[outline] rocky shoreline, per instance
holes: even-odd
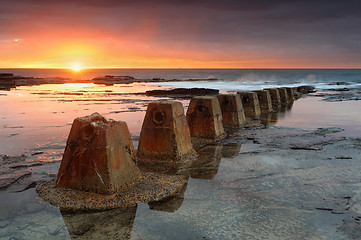
[[[94,213],[97,219],[109,219],[115,211],[131,212],[126,220],[125,232],[129,238],[133,226],[136,210],[139,221],[144,221],[144,226],[155,227],[152,211],[161,211],[168,212],[159,221],[164,221],[162,226],[173,221],[177,223],[191,219],[191,225],[208,229],[208,237],[214,239],[232,235],[238,238],[267,238],[271,235],[279,239],[320,239],[357,239],[361,237],[361,208],[360,204],[361,154],[361,137],[346,137],[341,127],[327,127],[311,129],[296,127],[272,126],[272,121],[286,117],[290,109],[286,107],[275,116],[266,117],[261,121],[241,129],[227,129],[227,138],[211,144],[207,143],[199,145],[197,150],[199,156],[193,165],[181,166],[167,166],[162,173],[176,172],[190,176],[182,185],[186,193],[167,199],[155,198],[147,205],[150,209],[145,210],[144,205],[130,206],[124,209]],[[59,165],[59,159],[47,162],[41,159],[47,157],[46,150],[40,149],[26,154],[12,155],[0,155],[1,170],[0,191],[4,204],[14,203],[14,207],[2,207],[0,222],[0,237],[13,235],[20,238],[24,232],[29,236],[35,237],[47,235],[60,239],[69,236],[85,237],[90,227],[95,232],[101,232],[102,226],[87,226],[81,225],[90,214],[60,212],[35,196],[35,187],[42,182],[54,179]],[[360,89],[352,88],[348,90],[320,90],[305,97],[314,101],[331,102],[358,101],[361,94]],[[147,232],[139,228],[131,236],[145,237]],[[182,96],[170,92],[160,95],[182,100]],[[119,221],[105,221],[110,229],[119,225]],[[230,230],[224,226],[237,226],[237,231]],[[55,143],[57,149],[64,149],[63,144]],[[19,231],[19,221],[25,223]],[[128,101],[127,104],[136,104],[137,101]],[[13,195],[17,200],[10,200]],[[134,111],[145,111],[139,108]],[[302,103],[296,102],[294,107]],[[175,215],[168,213],[177,211]],[[137,142],[138,136],[133,138]]]
[[[77,79],[57,77],[47,78],[37,78],[31,77],[17,76],[11,73],[0,73],[0,90],[8,90],[13,89],[17,87],[24,86],[31,86],[47,84],[56,84],[79,83],[90,83],[106,85],[110,86],[116,84],[148,83],[167,82],[194,81],[218,81],[222,79],[212,78],[200,79],[196,78],[192,79],[165,79],[161,78],[143,79],[137,79],[131,76],[116,76],[108,75],[87,80],[88,79]]]
[[[266,226],[260,216],[266,216],[271,219],[281,238],[333,236],[347,236],[351,239],[361,238],[361,211],[359,205],[360,194],[356,191],[359,185],[361,166],[359,162],[361,155],[361,138],[348,138],[337,135],[343,131],[338,128],[324,128],[309,130],[271,126],[266,128],[262,127],[256,127],[230,133],[227,138],[213,145],[207,145],[199,149],[200,157],[197,161],[198,165],[194,165],[185,169],[179,168],[183,173],[189,171],[192,178],[211,179],[218,174],[222,182],[222,188],[212,194],[236,203],[241,206],[254,208],[258,204],[260,208],[255,209],[243,217],[247,221],[252,219],[258,224],[244,225],[238,231],[245,233],[252,230],[251,237],[267,235]],[[313,225],[317,228],[330,224],[328,231],[318,235],[307,224],[315,224],[309,217],[310,213],[323,219],[323,225]],[[221,160],[223,166],[220,173],[218,169]],[[301,231],[296,225],[305,226]],[[237,146],[238,152],[232,149]],[[298,220],[293,218],[296,213]],[[202,199],[202,195],[196,197]],[[166,208],[172,208],[172,204]],[[12,228],[7,225],[11,232]],[[128,196],[136,196],[132,194]]]

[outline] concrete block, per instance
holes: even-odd
[[[289,102],[296,100],[295,99],[294,95],[294,91],[293,88],[289,87],[286,87],[287,94]]]
[[[260,109],[258,97],[256,93],[252,92],[238,92],[241,98],[245,114],[247,120],[253,119],[257,119],[260,117],[261,113],[261,109]]]
[[[223,138],[225,134],[222,121],[222,114],[220,105],[217,97],[203,96],[205,97],[195,97],[191,99],[187,112],[186,116],[190,131],[192,137],[215,140],[218,139]]]
[[[289,101],[289,100],[288,94],[286,88],[278,88],[279,93],[281,101],[282,106],[283,105],[288,103]]]
[[[300,98],[302,94],[303,93],[299,92],[297,87],[293,87],[292,90],[293,88],[294,96],[295,100]]]
[[[279,92],[280,91],[276,88],[266,88],[268,89],[263,89],[269,91],[271,98],[273,110],[277,110],[280,106],[281,104],[281,100]]]
[[[181,102],[173,101],[154,101],[149,104],[147,110],[140,135],[138,150],[138,159],[139,163],[146,163],[170,161],[178,161],[185,158],[191,154],[195,154],[191,141],[190,133],[187,120],[184,114],[184,109]]]
[[[239,95],[237,94],[222,94],[218,95],[218,100],[221,108],[223,123],[224,126],[231,127],[237,127],[242,125],[246,121],[244,112],[242,102]]]
[[[111,194],[123,191],[127,189],[133,185],[141,178],[140,171],[136,165],[136,156],[127,125],[125,122],[108,119],[97,113],[93,113],[92,115],[78,118],[75,119],[71,128],[62,160],[59,170],[56,182],[56,187],[63,187],[104,194]]]
[[[261,110],[262,114],[264,112],[272,112],[273,110],[271,96],[269,91],[267,90],[256,90],[258,91],[253,91],[257,94],[259,102],[259,103]]]

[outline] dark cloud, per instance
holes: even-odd
[[[326,0],[314,0],[278,1],[263,0],[245,1],[239,0],[225,1],[178,0],[158,1],[145,1],[131,0],[127,1],[71,0],[56,1],[40,0],[22,0],[12,1],[0,0],[0,37],[16,36],[47,33],[56,35],[71,28],[74,33],[70,38],[83,37],[126,38],[133,41],[143,42],[150,46],[216,52],[234,53],[251,55],[260,51],[273,57],[298,56],[304,58],[322,54],[328,57],[347,56],[356,61],[361,61],[361,33],[358,29],[361,24],[361,1],[355,0],[332,1]]]

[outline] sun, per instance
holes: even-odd
[[[77,62],[73,62],[70,68],[70,69],[75,72],[79,72],[83,70],[84,69],[81,63]]]

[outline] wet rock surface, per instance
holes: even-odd
[[[273,127],[266,128],[258,127],[233,132],[231,136],[215,145],[208,145],[199,151],[200,159],[190,168],[191,174],[197,173],[188,184],[185,195],[180,191],[173,197],[167,197],[159,201],[148,204],[152,212],[177,212],[160,217],[149,213],[146,206],[137,209],[137,226],[144,226],[140,228],[134,226],[134,207],[89,214],[84,212],[75,214],[63,210],[60,219],[64,218],[65,226],[55,224],[47,225],[52,236],[64,236],[65,232],[74,237],[99,236],[118,236],[127,239],[132,231],[131,238],[150,238],[165,237],[186,238],[205,237],[211,239],[225,238],[231,234],[236,238],[274,238],[281,239],[300,238],[357,239],[359,234],[361,187],[359,180],[361,169],[359,161],[361,157],[361,140],[357,138],[340,138],[336,136],[343,131],[338,128],[322,128],[313,130]],[[290,139],[308,140],[315,136],[320,149],[316,151],[304,150],[294,150],[289,143]],[[49,223],[54,222],[46,216],[58,219],[54,214],[44,213],[41,207],[29,206],[30,211],[22,212],[22,217],[47,218]],[[5,221],[0,221],[10,232],[13,228]],[[336,156],[348,156],[353,158],[347,159],[340,159]],[[30,226],[24,224],[23,228],[31,232]],[[92,221],[96,218],[105,221]]]
[[[315,96],[322,97],[322,101],[332,102],[349,101],[357,101],[361,100],[361,87],[357,88],[353,88],[329,89],[323,91],[319,91]]]
[[[355,230],[359,229],[359,196],[353,191],[361,186],[358,179],[361,167],[358,161],[361,157],[360,140],[352,138],[345,138],[337,136],[343,129],[335,128],[323,128],[312,130],[305,130],[296,128],[264,127],[258,127],[232,133],[233,135],[215,145],[208,145],[197,151],[201,157],[191,169],[191,179],[199,179],[199,185],[188,185],[187,190],[189,197],[184,199],[182,207],[175,221],[171,216],[162,222],[165,224],[182,219],[188,228],[186,236],[191,237],[198,236],[196,229],[203,229],[206,238],[216,239],[225,237],[231,231],[232,225],[236,226],[237,231],[233,231],[234,237],[243,238],[288,239],[292,238],[303,239],[313,238],[342,239],[356,239],[359,235]],[[289,142],[292,138],[307,141],[316,137],[315,143],[319,146],[317,151],[301,149],[295,151]],[[137,234],[148,233],[150,237],[155,237],[150,229],[154,228],[157,224],[149,224],[149,231],[145,230]],[[212,189],[213,195],[208,195],[203,189],[208,187]],[[346,155],[352,157],[346,160],[337,158],[338,155]],[[212,218],[211,222],[199,221],[199,219]],[[180,237],[182,233],[177,230],[174,236]],[[163,235],[171,234],[171,230],[166,230]],[[197,204],[197,209],[192,208],[190,204]],[[220,211],[216,213],[211,210],[216,208]],[[193,178],[192,173],[198,173]],[[150,220],[145,218],[144,223]],[[208,182],[204,180],[213,178]]]
[[[271,127],[267,131],[267,135],[260,135],[256,134],[251,137],[254,143],[261,144],[266,147],[276,148],[281,149],[308,150],[321,150],[324,146],[328,144],[337,142],[345,139],[345,137],[339,136],[335,136],[327,133],[340,132],[344,130],[336,128],[326,129],[332,132],[325,131],[321,131],[325,129],[318,129],[314,131],[305,131],[304,133],[300,132],[296,134],[285,135],[276,128]],[[272,138],[269,137],[272,136]]]
[[[55,171],[51,169],[58,165],[57,161],[51,160],[46,161],[42,161],[42,157],[38,154],[32,155],[24,155],[18,156],[0,155],[0,191],[13,192],[22,192],[35,187],[41,182],[45,180],[53,179],[56,175]]]

